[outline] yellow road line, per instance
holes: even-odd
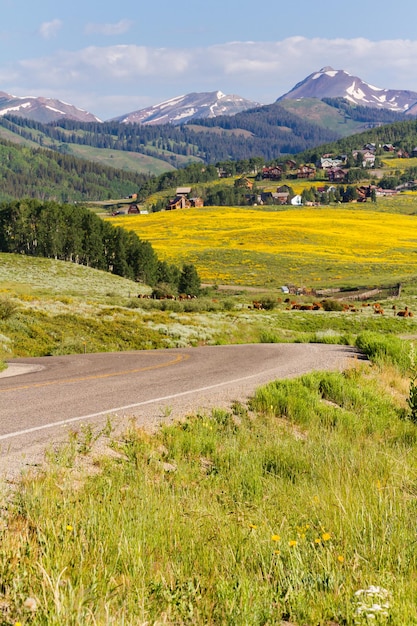
[[[71,378],[65,379],[24,385],[0,389],[0,393],[3,393],[11,391],[16,391],[34,388],[38,388],[56,385],[69,384],[91,380],[96,380],[115,377],[124,376],[135,373],[158,369],[175,365],[190,358],[190,354],[182,354],[174,356],[174,358],[167,362],[154,365],[116,372]]]

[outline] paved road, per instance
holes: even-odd
[[[193,412],[206,410],[214,406],[229,406],[233,400],[244,401],[258,386],[274,379],[295,376],[316,369],[344,369],[355,355],[354,349],[342,346],[311,344],[252,344],[179,349],[75,355],[11,360],[8,369],[0,377],[0,471],[7,474],[15,473],[16,469],[35,463],[48,445],[65,440],[70,430],[79,429],[82,424],[104,424],[109,416],[121,425],[126,424],[133,416],[139,425],[154,429],[162,422]]]

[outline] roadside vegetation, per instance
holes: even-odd
[[[133,422],[123,435],[112,435],[111,416],[100,432],[82,426],[62,449],[50,449],[44,471],[25,476],[2,514],[0,574],[2,582],[1,608],[3,624],[210,624],[319,624],[336,626],[350,624],[416,624],[415,492],[417,431],[406,397],[411,363],[409,342],[369,334],[363,337],[362,346],[372,358],[371,364],[359,361],[343,373],[314,373],[294,380],[276,381],[258,390],[248,403],[192,415],[151,435],[137,428]],[[101,437],[109,452],[97,454],[93,443]]]

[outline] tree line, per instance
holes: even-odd
[[[15,144],[4,140],[0,140],[0,200],[5,200],[22,197],[29,197],[45,200],[54,200],[64,202],[70,202],[88,200],[105,200],[111,198],[124,197],[136,192],[141,185],[147,180],[148,176],[101,165],[92,161],[58,153],[46,148],[31,148]]]
[[[160,284],[170,285],[173,290],[180,290],[195,296],[200,283],[197,272],[192,264],[185,264],[182,269],[159,260],[150,243],[142,240],[133,232],[111,225],[84,207],[57,203],[52,201],[42,202],[32,199],[24,199],[0,204],[0,252],[22,254],[56,259],[80,264],[111,273],[152,286]]]
[[[102,122],[80,122],[67,119],[63,119],[47,124],[10,115],[0,118],[0,124],[28,139],[42,143],[47,137],[59,143],[58,149],[64,151],[66,144],[78,144],[101,148],[132,151],[151,155],[172,162],[172,155],[188,156],[201,159],[205,164],[213,164],[220,160],[239,160],[259,156],[269,160],[281,154],[293,154],[307,149],[312,145],[316,145],[337,139],[338,135],[334,132],[301,119],[276,103],[231,116],[220,116],[213,119],[194,120],[184,125],[151,125],[129,124],[114,121]]]

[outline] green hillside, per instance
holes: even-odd
[[[51,199],[64,202],[75,202],[125,197],[137,192],[148,176],[95,163],[91,160],[82,159],[43,148],[34,148],[5,141],[0,139],[0,201],[26,197],[38,198],[44,200]]]
[[[348,136],[365,130],[365,124],[347,117],[342,111],[316,98],[304,98],[297,100],[288,99],[280,101],[280,105],[288,111],[295,115],[309,120],[318,125],[333,131],[342,137]]]

